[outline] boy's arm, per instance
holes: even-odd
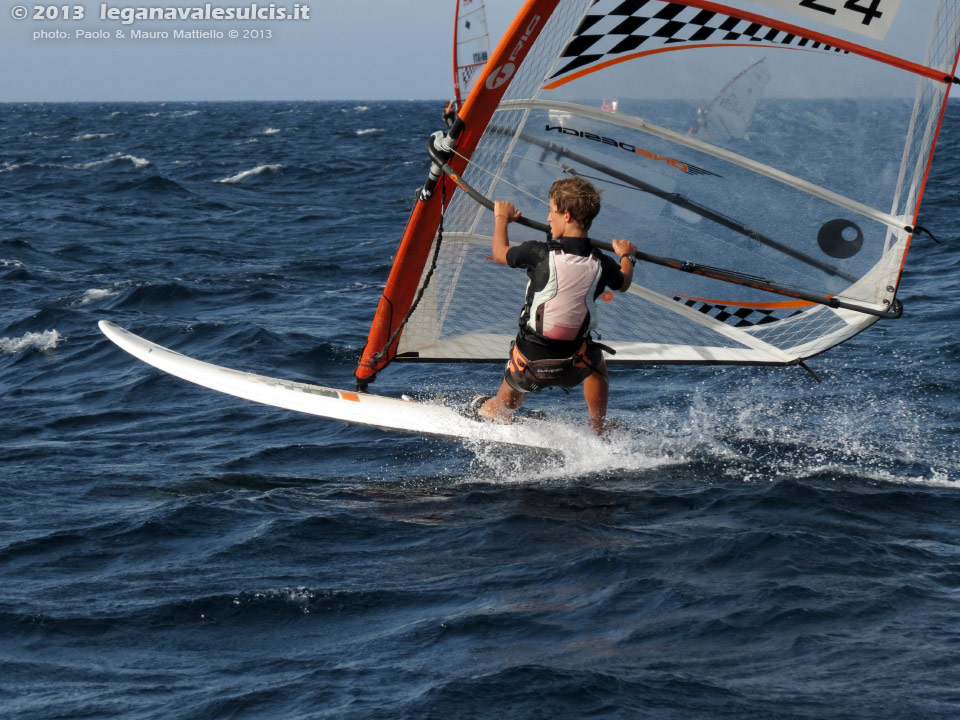
[[[625,240],[613,240],[612,245],[614,252],[619,256],[619,267],[624,279],[623,284],[619,289],[622,292],[627,291],[632,283],[634,265],[636,261],[634,255],[636,248],[632,242]]]
[[[492,258],[498,264],[507,265],[506,255],[510,247],[507,229],[508,223],[520,216],[521,212],[515,209],[512,203],[504,201],[494,201],[494,220],[495,224],[492,242]]]

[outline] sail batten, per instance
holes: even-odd
[[[500,109],[506,110],[518,108],[543,109],[602,120],[607,124],[629,128],[668,140],[677,145],[695,150],[704,154],[755,172],[859,214],[877,221],[897,230],[903,230],[908,223],[906,218],[895,216],[834,192],[773,167],[690,136],[647,122],[643,118],[618,115],[610,119],[604,111],[568,102],[552,102],[536,100],[511,100],[501,103]]]
[[[879,0],[868,3],[829,3],[837,12],[828,19],[820,9],[829,5],[782,0],[708,1],[620,0],[529,0],[486,64],[450,138],[449,175],[429,191],[412,216],[356,375],[367,379],[397,356],[405,360],[479,362],[506,359],[517,324],[527,278],[523,273],[490,261],[491,200],[511,200],[529,219],[543,213],[550,184],[566,174],[587,177],[601,190],[602,208],[589,233],[596,239],[630,239],[641,251],[632,289],[626,293],[605,293],[597,301],[602,342],[617,350],[608,363],[789,365],[817,355],[869,328],[878,318],[899,316],[897,292],[960,52],[960,0],[919,3]],[[510,225],[511,244],[543,239],[543,224]],[[435,177],[444,161],[434,154]]]

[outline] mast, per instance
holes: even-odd
[[[456,187],[450,186],[447,193],[435,192],[440,174],[439,169],[421,192],[410,216],[371,326],[366,344],[355,372],[359,389],[364,389],[395,356],[401,326],[412,304],[444,209],[451,199]],[[490,59],[485,65],[470,96],[459,113],[459,121],[450,132],[458,154],[449,162],[456,173],[462,172],[501,99],[515,76],[516,72],[561,0],[528,0],[516,16]]]

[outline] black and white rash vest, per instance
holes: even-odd
[[[597,327],[597,313],[595,305],[596,291],[602,275],[602,265],[594,252],[584,256],[564,252],[560,244],[552,239],[548,244],[548,251],[545,262],[549,264],[549,271],[546,283],[541,290],[534,292],[520,320],[526,319],[525,328],[549,340],[571,341],[585,336]]]

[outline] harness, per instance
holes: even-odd
[[[520,316],[520,327],[548,340],[568,341],[584,338],[597,327],[597,315],[594,298],[602,273],[602,266],[595,250],[587,257],[564,252],[561,244],[552,238],[547,242],[548,252],[546,259],[548,270],[548,278],[543,288],[533,293]],[[532,280],[528,284],[527,294],[529,298]]]

